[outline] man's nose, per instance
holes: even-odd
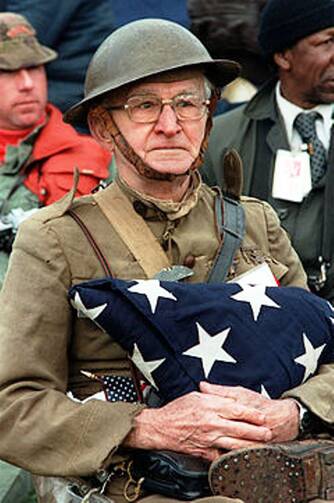
[[[155,133],[162,133],[169,137],[173,136],[178,133],[182,129],[179,123],[175,112],[172,106],[168,104],[164,104],[162,108],[159,118],[155,126]]]
[[[34,84],[32,78],[28,69],[22,68],[24,69],[19,70],[17,75],[17,79],[18,85],[19,90],[27,90],[32,89]]]

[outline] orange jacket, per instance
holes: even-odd
[[[99,181],[108,178],[109,174],[108,167],[111,160],[111,154],[103,148],[90,136],[80,134],[71,126],[63,122],[61,113],[54,105],[48,104],[47,109],[48,121],[42,128],[36,140],[26,168],[27,176],[24,181],[25,186],[32,192],[37,195],[42,205],[48,205],[59,199],[72,188],[73,173],[76,166],[80,173],[77,195],[89,194],[92,189],[98,185]]]

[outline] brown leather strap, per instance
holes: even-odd
[[[93,236],[90,231],[86,225],[83,221],[73,209],[69,209],[68,213],[77,223],[82,230],[93,250],[104,271],[106,277],[114,277],[109,264],[107,260]],[[131,375],[133,379],[136,390],[137,396],[139,402],[143,402],[143,394],[141,389],[139,372],[134,365],[130,357],[128,360],[129,362]]]
[[[78,224],[82,230],[89,242],[95,254],[103,269],[106,276],[113,276],[111,269],[107,260],[94,238],[90,231],[86,225],[83,221],[73,209],[69,209],[68,213]]]
[[[148,278],[152,278],[160,271],[171,266],[169,259],[160,244],[143,218],[136,213],[128,199],[116,183],[114,183],[108,188],[109,196],[107,200],[102,190],[93,195],[95,199],[102,211],[136,259]]]

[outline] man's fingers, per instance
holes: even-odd
[[[207,382],[208,381],[203,381],[199,383],[200,391],[204,393],[213,394],[224,397],[228,397],[225,390],[225,386],[212,384]],[[232,399],[235,399],[234,395]]]
[[[203,393],[215,395],[223,397],[231,400],[248,403],[253,403],[254,407],[261,403],[267,402],[269,399],[254,391],[248,389],[241,386],[231,386],[217,385],[202,381],[200,384],[200,391]]]
[[[265,413],[258,409],[254,408],[251,406],[240,403],[223,398],[218,398],[218,396],[215,400],[215,405],[214,409],[221,418],[259,425],[264,425],[266,418]]]
[[[218,395],[226,398],[230,398],[238,401],[242,397],[254,397],[258,396],[264,399],[260,394],[254,391],[248,389],[241,386],[226,386],[222,385],[212,384],[206,381],[200,381],[200,391],[203,392]]]
[[[242,439],[246,439],[250,441],[269,442],[272,438],[272,431],[268,428],[264,426],[259,426],[243,422],[227,420],[226,418],[221,418],[221,423],[216,431],[222,431],[224,435],[234,438]],[[223,445],[216,445],[215,443],[215,447],[226,447]]]

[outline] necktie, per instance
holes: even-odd
[[[298,114],[294,122],[294,126],[300,135],[303,142],[309,145],[311,171],[312,185],[316,185],[325,173],[327,165],[327,155],[324,146],[318,137],[316,132],[315,121],[322,116],[317,112],[312,112],[310,113],[302,113]]]

